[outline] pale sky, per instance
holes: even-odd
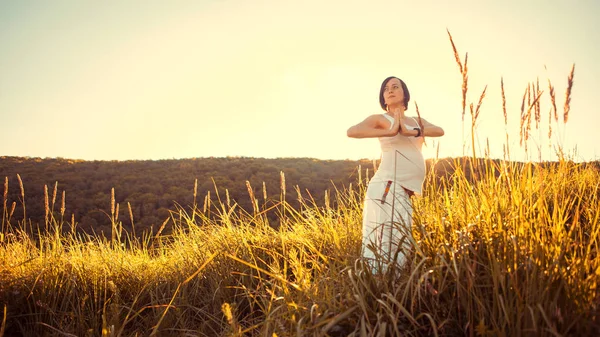
[[[0,156],[57,157],[91,160],[171,159],[214,156],[281,157],[311,157],[321,159],[355,159],[380,157],[377,139],[349,139],[345,131],[371,114],[382,113],[377,99],[381,81],[392,74],[405,80],[412,96],[407,115],[415,115],[415,100],[423,117],[446,130],[445,137],[428,140],[425,157],[434,157],[439,145],[439,157],[462,156],[464,142],[470,155],[470,133],[462,135],[461,79],[445,29],[451,32],[461,56],[469,52],[469,102],[476,102],[486,83],[488,88],[478,123],[477,138],[482,150],[489,139],[492,156],[502,157],[505,131],[500,94],[500,77],[504,78],[507,100],[511,153],[519,157],[519,116],[522,96],[528,82],[539,79],[542,90],[542,119],[547,122],[549,109],[548,78],[554,83],[561,120],[568,75],[572,64],[576,64],[569,122],[553,135],[553,145],[562,144],[566,151],[577,151],[576,160],[600,159],[600,117],[596,100],[600,86],[600,2],[592,0],[570,1],[545,0],[375,1],[285,1],[279,0],[157,1],[48,1],[0,0]],[[541,131],[533,131],[531,146],[542,144],[542,157],[551,160],[545,121]],[[470,120],[467,112],[464,128],[468,129]]]

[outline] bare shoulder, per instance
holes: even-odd
[[[373,120],[374,121],[379,121],[386,120],[386,119],[383,114],[382,114],[375,113],[366,118]]]
[[[421,117],[415,116],[413,118],[421,123],[425,126],[433,126],[433,124],[426,119]]]
[[[376,128],[385,128],[390,126],[388,120],[381,114],[376,114],[376,113],[367,117],[363,122],[364,123]]]

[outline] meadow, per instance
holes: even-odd
[[[64,218],[65,210],[55,192],[45,194],[46,218],[44,229],[33,233],[27,230],[27,221],[12,221],[13,212],[26,212],[25,194],[21,184],[21,205],[15,208],[7,204],[8,180],[5,179],[0,247],[0,336],[450,336],[591,336],[600,334],[599,305],[600,260],[598,256],[600,223],[600,167],[589,163],[574,163],[560,149],[558,162],[512,162],[507,148],[505,160],[495,161],[478,157],[474,150],[470,159],[453,161],[453,175],[440,178],[431,169],[424,184],[423,195],[414,199],[413,250],[408,265],[400,270],[390,268],[386,274],[373,274],[360,258],[362,201],[369,177],[360,166],[357,182],[342,187],[321,206],[299,188],[295,195],[286,194],[285,175],[280,174],[280,195],[257,195],[247,181],[252,211],[244,211],[225,195],[201,196],[194,192],[192,205],[177,205],[170,212],[170,220],[175,224],[171,233],[163,235],[161,227],[138,238],[123,230],[118,203],[107,205],[111,235],[89,235],[75,231],[75,224]],[[543,91],[533,82],[524,93],[521,111],[521,136],[526,145],[532,123],[542,119],[540,104]],[[452,42],[453,51],[463,79],[463,115],[469,111],[473,136],[485,90],[476,104],[467,104],[468,79],[467,58],[461,59]],[[561,122],[567,123],[574,68],[569,77]],[[549,81],[550,120],[559,123],[554,88]],[[278,229],[269,225],[266,216],[275,212],[280,220]],[[299,201],[299,207],[290,207],[290,200]]]

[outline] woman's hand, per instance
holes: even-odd
[[[414,128],[407,128],[405,124],[404,127],[401,127],[399,133],[404,136],[409,137],[414,137],[418,135],[419,133],[418,131],[413,129]]]
[[[400,109],[398,108],[399,109],[395,109],[392,113],[394,118],[394,122],[390,130],[390,136],[394,136],[399,133],[400,134],[407,137],[412,136],[416,136],[419,132],[411,128],[407,128],[405,124],[404,123],[404,118],[402,117],[402,113]]]
[[[394,118],[394,122],[389,130],[389,137],[395,136],[396,134],[401,133],[404,128],[402,128],[402,114],[400,108],[393,110],[392,114]]]

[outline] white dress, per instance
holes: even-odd
[[[421,152],[424,137],[409,137],[398,134],[391,137],[379,137],[382,153],[380,166],[369,182],[364,202],[363,215],[363,229],[362,248],[363,256],[375,271],[385,271],[390,264],[395,262],[400,268],[405,263],[413,242],[411,233],[412,217],[412,205],[409,194],[415,193],[420,194],[425,175],[425,162]],[[411,124],[407,123],[402,126],[411,129],[419,126],[414,117]],[[393,118],[385,113],[384,115],[393,125]]]

